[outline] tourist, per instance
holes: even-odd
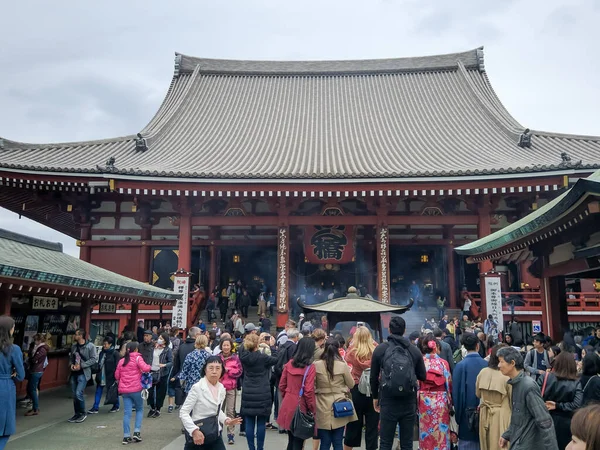
[[[227,316],[228,308],[228,297],[225,295],[221,295],[221,296],[218,301],[218,306],[220,314],[221,321],[225,324]],[[223,293],[226,293],[226,289],[223,289]]]
[[[277,358],[257,351],[259,347],[259,336],[255,334],[249,334],[245,338],[239,354],[243,369],[241,408],[240,413],[244,419],[246,437],[249,450],[264,450],[266,424],[271,412],[271,402],[270,385],[265,381],[269,379],[272,367],[277,363]]]
[[[340,341],[334,338],[330,338],[326,341],[324,351],[320,360],[315,361],[314,365],[316,370],[315,389],[317,400],[316,423],[318,437],[321,441],[320,450],[328,450],[333,446],[334,450],[342,449],[344,427],[349,423],[358,419],[354,411],[352,415],[345,417],[335,417],[333,407],[334,402],[349,400],[349,390],[353,388],[355,383],[349,368],[340,355]]]
[[[144,321],[143,319],[139,319],[137,323],[137,335],[136,333],[137,341],[139,343],[143,342],[145,330],[144,327]]]
[[[233,341],[230,339],[221,339],[220,346],[221,351],[219,356],[223,362],[225,372],[222,376],[221,383],[224,387],[226,391],[225,402],[225,411],[228,418],[235,418],[236,401],[237,393],[237,383],[242,374],[242,365],[237,354],[233,353]],[[230,424],[227,428],[227,434],[228,444],[234,444],[234,426]]]
[[[483,331],[485,335],[492,338],[494,342],[494,346],[498,342],[498,338],[499,334],[498,325],[494,319],[493,315],[489,314],[487,319],[484,322],[484,326]]]
[[[582,406],[583,400],[583,391],[577,376],[577,369],[575,359],[573,354],[568,352],[562,352],[555,357],[552,372],[547,374],[542,395],[548,409],[553,420],[559,449],[564,450],[571,440],[571,434],[570,430],[573,413]]]
[[[153,341],[153,333],[150,329],[143,332],[143,340],[139,344],[139,351],[143,358],[146,363],[151,365],[152,361],[155,344]]]
[[[182,366],[186,358],[195,348],[195,340],[201,331],[196,327],[189,328],[189,330],[185,341],[181,342],[176,352],[173,353],[173,364],[169,381],[173,385],[175,393],[175,403],[176,407],[181,406],[184,400],[185,392],[181,385],[180,377]]]
[[[198,334],[195,340],[195,349],[186,356],[180,373],[179,378],[182,383],[183,388],[186,395],[191,390],[192,386],[200,380],[202,372],[202,368],[210,356],[214,356],[206,349],[208,342],[208,338],[202,334]]]
[[[143,406],[141,377],[142,373],[147,373],[151,371],[151,366],[145,363],[144,359],[138,351],[138,343],[134,341],[127,344],[125,356],[119,360],[115,374],[115,378],[118,382],[118,389],[119,393],[123,398],[124,407],[123,428],[124,435],[123,442],[124,445],[134,442],[141,442],[141,428],[143,417]],[[130,428],[131,414],[134,407],[136,414],[135,418],[134,433],[132,438]]]
[[[92,375],[91,368],[97,361],[96,350],[94,345],[90,342],[86,340],[86,330],[79,328],[75,331],[74,342],[71,348],[71,354],[70,358],[71,362],[70,369],[71,369],[70,382],[73,396],[74,410],[75,415],[68,420],[71,423],[80,423],[86,420],[87,416],[85,406],[84,390]]]
[[[467,316],[466,320],[473,319],[475,318],[471,315],[472,299],[469,293],[466,288],[463,288],[462,294],[463,306],[462,310],[463,312],[463,316]]]
[[[7,316],[0,316],[0,405],[4,405],[0,409],[0,439],[0,450],[5,448],[11,435],[16,432],[16,388],[15,383],[23,381],[25,377],[24,365],[21,350],[17,345],[13,344],[13,338],[15,323],[11,317]]]
[[[32,409],[27,411],[24,416],[34,416],[39,415],[39,389],[44,370],[48,363],[47,354],[49,348],[44,339],[44,335],[38,333],[33,336],[33,348],[29,351],[28,364],[27,394],[32,402]]]
[[[422,355],[419,349],[403,337],[407,325],[401,316],[395,316],[390,320],[388,341],[381,344],[374,350],[372,361],[370,379],[374,408],[380,415],[380,450],[391,450],[396,429],[399,423],[400,429],[400,450],[412,450],[413,446],[412,440],[415,421],[416,405],[417,380],[424,381],[426,377],[426,371]],[[398,388],[407,386],[401,393]],[[407,362],[407,357],[412,360]]]
[[[100,353],[98,359],[99,372],[96,375],[95,380],[97,385],[93,407],[88,412],[88,414],[97,414],[99,410],[101,398],[105,387],[108,391],[115,382],[115,373],[120,356],[120,354],[115,349],[112,338],[109,336],[104,338],[103,343],[103,348]],[[115,402],[109,412],[112,413],[118,412],[120,408],[118,395]]]
[[[535,381],[524,372],[523,358],[519,351],[511,347],[498,349],[499,369],[502,374],[510,378],[508,384],[512,386],[512,414],[509,427],[501,436],[497,446],[501,448],[507,448],[510,443],[510,450],[529,450],[533,449],[558,450],[553,422],[541,396],[540,390]]]
[[[241,422],[242,418],[229,418],[223,411],[221,407],[226,398],[226,388],[219,382],[225,370],[221,358],[217,356],[210,356],[203,367],[201,377],[198,382],[193,385],[181,409],[179,414],[186,433],[191,437],[191,441],[185,443],[184,450],[225,450],[221,434],[223,426],[233,427]],[[218,424],[218,434],[209,442],[205,441],[207,437],[201,432],[202,419],[207,419],[216,416]]]
[[[496,449],[500,438],[510,425],[511,413],[511,397],[512,387],[507,384],[509,377],[502,374],[499,370],[497,353],[499,349],[506,347],[506,344],[499,344],[491,348],[491,352],[489,358],[488,367],[481,370],[476,381],[476,395],[480,400],[480,421],[479,428],[480,446],[481,450],[492,450]]]
[[[160,416],[160,411],[164,403],[167,391],[167,386],[172,365],[173,359],[172,352],[169,346],[169,337],[167,333],[163,331],[158,338],[153,353],[151,368],[151,372],[153,384],[148,396],[148,404],[151,408],[148,414],[148,418],[156,418]]]
[[[571,429],[572,439],[566,450],[598,450],[600,447],[600,405],[592,405],[579,410],[574,415],[571,424]]]
[[[315,342],[314,359],[315,361],[321,358],[324,348],[325,342],[327,338],[326,332],[320,328],[316,328],[311,335],[311,336]]]
[[[246,289],[244,289],[242,294],[239,300],[240,311],[243,318],[248,318],[248,310],[251,303],[250,295]]]
[[[266,293],[264,292],[260,292],[259,297],[257,302],[258,306],[258,308],[257,313],[259,317],[266,315],[267,310],[266,301]]]
[[[454,369],[453,351],[450,345],[446,342],[445,342],[443,338],[444,334],[442,330],[436,327],[433,331],[433,335],[438,342],[440,349],[439,356],[447,362],[449,367],[450,373],[452,373]]]
[[[462,344],[467,352],[465,357],[456,365],[453,375],[453,399],[457,423],[459,427],[458,433],[459,443],[459,448],[467,450],[473,448],[479,448],[479,429],[472,429],[469,424],[470,415],[475,412],[479,404],[479,400],[476,395],[476,381],[479,374],[488,364],[478,353],[480,343],[478,338],[473,333],[465,333],[462,338]]]
[[[561,352],[562,351],[560,347],[556,345],[552,345],[547,349],[548,355],[548,359],[550,363],[550,367],[553,368],[554,359],[558,356]]]
[[[371,359],[376,346],[371,333],[366,326],[358,326],[353,336],[352,342],[345,356],[345,360],[351,367],[351,372],[355,385],[350,392],[358,420],[347,424],[346,429],[344,444],[346,450],[356,447],[360,448],[363,429],[363,423],[365,427],[365,436],[366,450],[376,450],[378,446],[378,436],[379,414],[374,410],[370,388]]]
[[[206,331],[206,325],[204,323],[202,318],[199,318],[198,323],[196,326],[200,329],[202,333],[205,333]]]
[[[279,409],[278,422],[280,429],[288,431],[288,441],[287,450],[303,450],[304,440],[294,436],[291,430],[291,423],[298,405],[303,413],[311,412],[313,416],[317,414],[315,399],[315,384],[316,370],[314,365],[312,364],[314,352],[314,342],[312,338],[308,337],[304,337],[298,342],[296,351],[292,360],[285,364],[280,382],[279,389],[282,394],[282,402]]]
[[[270,319],[265,316],[265,314],[262,314],[259,319],[260,331],[266,333],[270,333],[271,331],[272,324]]]
[[[546,372],[551,369],[550,361],[547,352],[544,347],[545,338],[543,334],[538,334],[533,337],[533,349],[526,354],[524,362],[524,366],[527,373],[541,386],[542,384],[542,380]]]
[[[419,382],[418,399],[419,429],[419,447],[423,449],[431,449],[435,448],[450,449],[450,411],[452,388],[452,383],[449,364],[439,356],[440,342],[430,333],[419,342],[426,370],[426,379]]]
[[[436,306],[438,310],[439,315],[438,320],[438,322],[442,320],[442,319],[445,315],[445,312],[446,298],[441,295],[437,295],[436,302]]]

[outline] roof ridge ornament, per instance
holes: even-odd
[[[115,166],[116,158],[114,157],[110,157],[106,162],[104,167],[103,167],[99,165],[96,166],[97,170],[101,171],[102,172],[114,172],[117,170]]]
[[[182,57],[182,55],[181,54],[177,54],[175,55],[174,64],[174,77],[179,77],[181,69]]]
[[[522,147],[523,148],[531,148],[532,142],[532,135],[530,134],[530,130],[531,129],[527,128],[521,134],[519,138],[518,146]]]
[[[135,151],[138,152],[144,152],[148,150],[148,148],[146,140],[142,135],[141,133],[137,133],[137,137],[135,140]]]
[[[485,70],[484,59],[484,55],[483,46],[477,49],[476,50],[476,56],[478,68],[480,72],[484,72]]]
[[[577,162],[573,162],[570,156],[567,152],[561,152],[560,156],[562,161],[560,164],[561,167],[565,167],[570,168],[580,167],[582,164],[582,159]]]

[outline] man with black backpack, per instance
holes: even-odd
[[[388,341],[376,347],[372,357],[370,382],[375,411],[380,412],[380,450],[391,450],[393,443],[396,427],[399,423],[400,431],[400,450],[411,450],[413,446],[413,431],[416,418],[416,406],[417,380],[425,381],[426,377],[426,370],[420,350],[403,337],[407,325],[401,316],[395,316],[390,320]]]

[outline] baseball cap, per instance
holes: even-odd
[[[252,323],[247,323],[244,328],[246,332],[248,332],[253,331],[257,329],[255,325]]]

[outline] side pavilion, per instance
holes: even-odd
[[[62,244],[49,242],[0,229],[0,315],[11,315],[15,320],[14,342],[27,352],[35,334],[43,334],[49,347],[48,362],[41,389],[65,384],[69,374],[68,356],[76,328],[84,328],[90,337],[100,336],[95,345],[102,345],[103,330],[91,331],[91,314],[95,305],[101,310],[115,313],[126,304],[131,306],[130,328],[135,331],[139,305],[156,305],[173,306],[181,297],[173,292],[146,284],[114,273],[73,257],[62,252]]]
[[[600,170],[585,179],[579,179],[572,188],[532,213],[501,230],[468,244],[456,248],[456,252],[467,257],[469,263],[480,263],[484,261],[505,262],[516,258],[533,260],[529,269],[530,273],[541,280],[540,285],[542,304],[542,331],[556,340],[560,340],[564,332],[569,329],[568,312],[569,300],[564,280],[571,278],[600,278]]]

